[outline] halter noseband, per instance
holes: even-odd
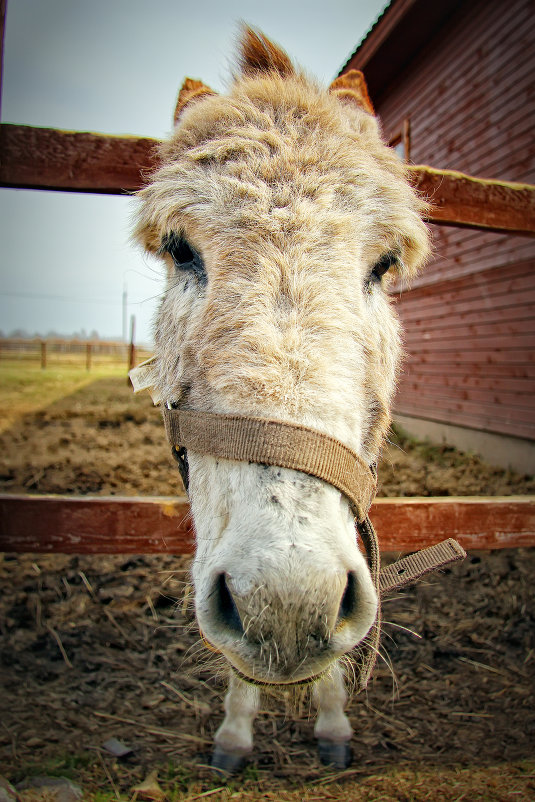
[[[378,598],[378,604],[376,620],[361,649],[361,657],[358,673],[360,690],[366,686],[375,664],[379,645],[381,620],[380,595],[416,580],[427,573],[467,556],[456,540],[450,539],[406,557],[381,570],[379,544],[368,513],[376,492],[377,476],[375,466],[369,466],[355,453],[340,441],[314,429],[294,424],[271,420],[230,415],[223,415],[187,409],[169,409],[163,406],[163,415],[167,436],[172,446],[186,491],[189,485],[187,450],[224,459],[245,461],[297,470],[321,479],[334,486],[347,497],[356,520],[356,526],[365,547],[371,576]]]

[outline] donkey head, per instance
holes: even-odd
[[[155,331],[159,392],[166,405],[303,424],[340,439],[369,464],[375,462],[387,427],[400,352],[399,326],[385,290],[390,275],[411,276],[427,256],[428,237],[420,216],[422,205],[407,182],[404,165],[382,141],[362,75],[354,71],[335,81],[327,93],[294,67],[285,53],[248,28],[242,37],[240,67],[228,94],[220,97],[198,81],[187,80],[178,97],[175,132],[161,147],[161,165],[142,192],[137,234],[143,245],[167,263],[167,287],[157,315]],[[290,469],[220,459],[189,451],[190,500],[198,543],[193,567],[197,616],[202,633],[244,677],[282,685],[315,676],[365,638],[376,616],[377,599],[366,561],[359,549],[350,504],[340,492],[322,480]]]

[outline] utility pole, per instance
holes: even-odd
[[[122,336],[123,342],[127,343],[127,285],[125,281],[123,285],[122,302]]]

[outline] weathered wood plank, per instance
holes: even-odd
[[[115,136],[86,132],[80,132],[7,124],[1,124],[0,129],[0,185],[6,187],[28,188],[109,194],[122,194],[139,189],[143,182],[142,175],[151,171],[155,165],[155,149],[158,143],[155,139],[131,136]]]
[[[441,224],[490,230],[495,232],[512,233],[535,234],[535,187],[532,185],[478,178],[454,171],[438,170],[425,165],[410,166],[411,180],[418,190],[427,197],[433,206],[427,221]]]
[[[426,547],[446,537],[456,538],[466,550],[535,546],[535,496],[515,496],[511,497],[462,497],[377,499],[372,508],[370,516],[377,530],[382,551],[411,551]]]
[[[3,124],[0,128],[0,186],[112,194],[120,194],[137,190],[143,184],[143,176],[150,172],[157,163],[156,155],[157,140],[147,138],[111,136],[102,134]],[[411,181],[434,205],[427,219],[433,223],[486,229],[492,231],[535,235],[535,186],[476,178],[452,171],[444,171],[421,165],[410,168]]]
[[[162,553],[191,554],[194,549],[194,536],[186,498],[152,497],[86,497],[2,495],[0,499],[0,551],[12,552],[101,553]],[[447,537],[454,537],[467,549],[492,549],[510,547],[535,546],[535,497],[516,496],[495,498],[466,497],[377,499],[373,505],[371,515],[383,551],[413,551],[433,544]]]
[[[0,500],[0,551],[76,553],[166,553],[187,554],[193,552],[194,540],[188,504],[185,498],[147,497],[75,497],[57,496],[1,495]]]

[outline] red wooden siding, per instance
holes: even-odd
[[[397,301],[397,309],[404,323],[407,358],[395,404],[398,413],[505,434],[535,439],[535,407],[533,400],[535,372],[535,242],[527,237],[431,225],[435,259]],[[403,117],[411,118],[411,161],[497,179],[531,183],[535,181],[535,140],[533,133],[535,94],[533,79],[535,72],[535,17],[531,0],[470,2],[466,1],[388,89],[382,92],[377,108],[387,137],[398,128]]]
[[[411,160],[415,163],[426,163],[471,174],[513,181],[535,182],[535,144],[532,136],[534,104],[533,85],[535,22],[531,0],[514,0],[506,5],[500,0],[479,0],[479,2],[465,2],[449,24],[439,31],[401,77],[396,86],[382,97],[378,110],[387,136],[406,115],[411,117]]]
[[[535,438],[535,422],[533,398],[535,387],[535,319],[533,313],[535,286],[532,263],[526,261],[426,284],[404,294],[397,306],[405,331],[405,347],[409,357],[405,364],[398,391],[395,409],[402,413],[517,436]]]

